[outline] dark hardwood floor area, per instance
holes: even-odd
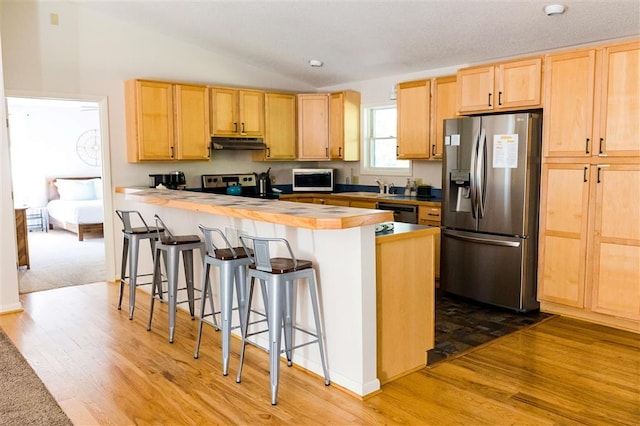
[[[129,322],[126,310],[117,311],[117,285],[113,283],[97,283],[21,295],[24,312],[0,316],[0,325],[26,358],[74,424],[162,424],[179,425],[202,424],[327,424],[496,425],[517,424],[540,425],[637,425],[640,418],[640,335],[560,317],[555,317],[488,342],[458,357],[421,370],[383,386],[381,392],[362,401],[334,385],[326,387],[320,377],[282,364],[278,406],[270,406],[268,354],[255,347],[248,346],[242,384],[235,383],[239,345],[236,338],[232,343],[232,357],[229,377],[221,376],[220,335],[206,325],[199,359],[193,359],[197,323],[182,311],[178,313],[175,343],[167,343],[167,304],[156,305],[153,330],[146,332],[149,298],[146,293],[139,292],[134,320]],[[348,347],[326,349],[330,351],[349,351]]]

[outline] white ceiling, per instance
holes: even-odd
[[[640,35],[640,0],[619,0],[561,1],[568,7],[565,15],[549,17],[542,11],[545,5],[558,2],[535,0],[363,0],[357,1],[281,0],[245,1],[241,0],[177,1],[85,1],[81,3],[94,10],[162,33],[202,47],[218,54],[229,56],[317,87],[323,87],[351,82],[453,66],[483,62],[600,41]],[[321,59],[325,65],[321,68],[312,68],[307,64],[310,59]]]

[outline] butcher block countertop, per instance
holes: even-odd
[[[124,194],[126,199],[161,206],[234,217],[303,228],[319,230],[326,229],[344,229],[393,221],[393,212],[377,210],[316,204],[307,204],[277,200],[271,200],[177,190],[146,188],[138,188],[116,187],[116,193]]]

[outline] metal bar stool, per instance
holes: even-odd
[[[188,235],[174,236],[169,230],[157,214],[154,216],[156,223],[158,240],[155,245],[154,272],[149,320],[147,330],[151,330],[155,298],[162,295],[160,271],[160,256],[161,252],[164,259],[168,286],[169,322],[169,342],[173,343],[175,327],[176,308],[178,304],[188,302],[191,318],[195,320],[194,311],[194,287],[193,250],[198,249],[204,260],[204,244],[197,235]],[[178,288],[179,254],[182,253],[186,284],[185,288]],[[187,300],[177,301],[177,291],[187,288]]]
[[[230,343],[230,336],[232,328],[233,292],[235,283],[237,306],[239,312],[240,326],[243,333],[245,329],[245,317],[243,312],[246,307],[246,267],[252,262],[243,247],[233,247],[222,231],[216,228],[209,228],[199,224],[200,229],[203,233],[205,238],[206,254],[203,261],[203,276],[201,309],[194,358],[198,359],[201,339],[203,321],[205,317],[212,316],[215,329],[222,329],[222,349],[223,371],[224,377],[228,374]],[[221,307],[219,312],[215,311],[209,275],[211,264],[219,268],[219,278]],[[208,299],[210,304],[210,313],[205,315],[205,306]],[[216,315],[221,315],[222,327],[218,326]],[[219,247],[214,243],[217,239]]]
[[[269,339],[271,397],[271,404],[276,406],[279,380],[280,354],[285,351],[288,366],[292,366],[292,351],[297,348],[315,343],[318,344],[325,381],[325,385],[330,385],[330,379],[326,365],[318,302],[316,274],[311,261],[296,258],[287,240],[282,238],[265,238],[242,235],[240,239],[243,246],[251,261],[248,270],[250,281],[247,308],[244,313],[247,324],[251,307],[254,282],[256,278],[266,284],[268,304],[266,309]],[[300,279],[307,279],[315,323],[316,331],[312,332],[294,325],[293,312],[293,283]],[[236,381],[240,384],[246,343],[252,343],[246,338],[264,331],[249,334],[246,327],[243,333],[239,367]],[[270,244],[280,244],[285,246],[289,254],[290,258],[271,257],[269,252]],[[293,346],[293,333],[294,329],[304,333],[315,339]],[[284,329],[285,350],[281,351],[281,336]]]
[[[155,227],[149,227],[139,212],[134,210],[115,210],[123,225],[123,245],[119,295],[118,310],[121,309],[124,287],[125,283],[128,278],[129,290],[129,319],[132,320],[135,306],[136,286],[153,284],[150,282],[145,282],[139,283],[137,277],[153,276],[153,273],[143,274],[138,274],[138,268],[139,246],[141,240],[149,240],[151,249],[152,259],[155,257],[155,246],[158,236],[158,232],[164,231]],[[129,275],[126,275],[127,263],[129,264]]]

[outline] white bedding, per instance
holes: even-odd
[[[47,207],[48,215],[62,222],[77,224],[88,224],[103,223],[104,219],[103,206],[103,199],[96,199],[94,200],[69,201],[53,200],[48,203]]]

